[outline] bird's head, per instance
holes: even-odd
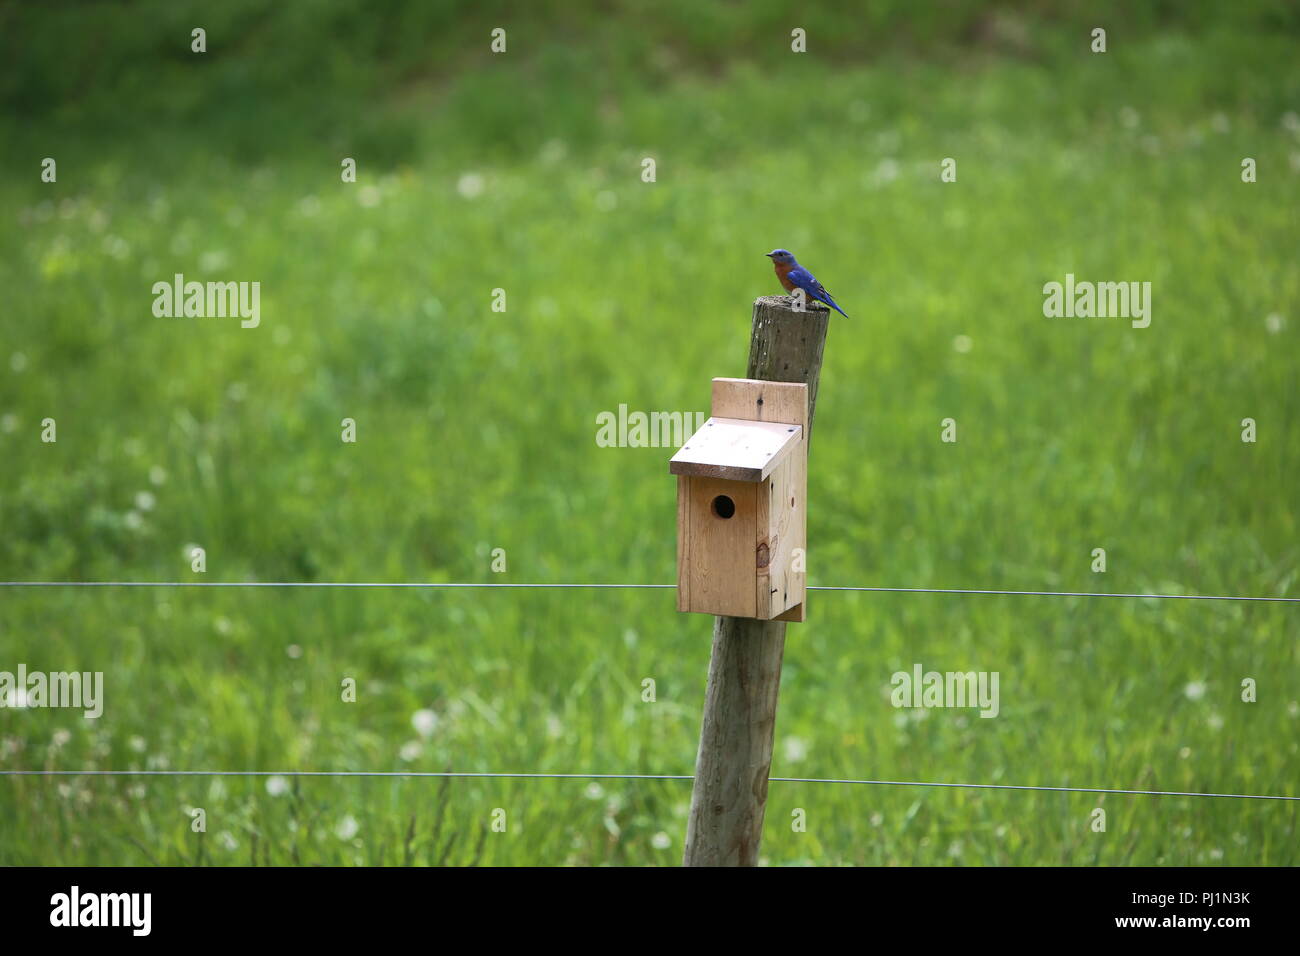
[[[774,264],[785,265],[791,264],[795,262],[795,258],[792,253],[784,249],[778,248],[766,254],[767,257],[771,258]]]

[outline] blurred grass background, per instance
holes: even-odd
[[[664,449],[597,448],[596,414],[618,409],[706,411],[711,376],[744,374],[751,299],[777,290],[764,251],[792,247],[854,317],[832,324],[810,476],[810,584],[1297,596],[1300,99],[1300,14],[1286,2],[837,4],[525,3],[240,3],[0,3],[0,508],[0,579],[44,580],[672,582],[675,496]],[[692,771],[709,649],[709,618],[675,614],[671,592],[46,590],[0,589],[0,669],[104,670],[106,713],[0,708],[0,769],[419,770],[681,773]],[[773,775],[1295,794],[1300,767],[1300,618],[1292,605],[818,592],[787,648]],[[0,863],[678,863],[690,782],[332,779],[0,778]],[[776,783],[771,786],[763,854],[773,864],[1297,863],[1296,803]],[[890,708],[889,675],[918,661],[928,669],[1000,671],[1001,715]],[[1153,322],[1043,318],[1041,287],[1070,271],[1081,279],[1152,281]],[[186,278],[261,282],[262,321],[154,318],[152,283]],[[190,573],[188,545],[207,548],[207,576]],[[1108,53],[1089,52],[1092,27],[1108,29]],[[957,158],[958,182],[939,182],[940,159]],[[1258,160],[1259,183],[1240,182],[1242,157]],[[190,832],[190,807],[207,810],[208,833]],[[1259,680],[1258,703],[1240,702],[1242,678]],[[794,26],[808,31],[808,54],[789,52]],[[58,160],[58,183],[39,182],[43,157]],[[938,441],[945,417],[958,420],[958,444]],[[508,573],[490,573],[491,548],[506,549]],[[1087,828],[1094,806],[1109,812],[1106,834]],[[44,417],[58,420],[58,444],[39,441]],[[194,26],[207,29],[207,54],[189,52]],[[495,26],[507,29],[507,54],[488,51]],[[357,420],[358,443],[340,443],[342,418]],[[486,832],[496,807],[507,810],[507,833]],[[1257,419],[1259,442],[1240,442],[1244,417]],[[357,158],[358,182],[339,181],[345,156]],[[1106,574],[1089,571],[1094,547],[1108,551]],[[339,700],[344,677],[357,679],[357,703]],[[641,182],[642,158],[657,160],[657,183]],[[807,833],[791,832],[792,809],[808,811]],[[507,290],[508,312],[491,312],[492,289]]]

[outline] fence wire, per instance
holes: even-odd
[[[404,589],[674,589],[676,584],[592,583],[426,582],[271,582],[252,581],[230,582],[180,581],[0,581],[0,588],[217,588]],[[808,591],[1028,596],[1256,602],[1283,603],[1300,603],[1300,597],[1180,594],[1163,593],[1014,590],[964,588],[927,588],[872,586],[807,586]]]
[[[170,770],[0,770],[0,776],[153,776],[176,777],[207,776],[268,777],[349,777],[434,778],[635,780],[694,781],[694,775],[668,774],[565,773],[521,772],[332,771]],[[769,782],[999,790],[1218,798],[1282,801],[1300,801],[1300,796],[1208,792],[1053,786],[825,778],[770,777]]]
[[[675,584],[496,582],[273,582],[123,581],[0,581],[1,588],[220,588],[393,589],[674,589]],[[636,780],[694,780],[694,775],[577,773],[369,771],[48,770],[0,770],[0,776],[127,776],[364,777]],[[1024,791],[1219,798],[1276,801],[1300,801],[1300,796],[1107,788],[826,778],[770,777],[769,782]],[[1114,592],[1092,592],[948,588],[913,588],[874,586],[808,586],[808,591],[1025,596],[1300,603],[1300,597]]]

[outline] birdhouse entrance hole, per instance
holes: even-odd
[[[717,495],[712,502],[712,510],[715,515],[723,519],[729,519],[734,516],[736,509],[735,503],[732,498],[726,495]]]

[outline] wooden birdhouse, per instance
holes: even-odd
[[[806,497],[808,389],[805,384],[716,377],[712,384],[711,417],[670,460],[670,473],[678,476],[678,611],[803,622],[805,597]]]

